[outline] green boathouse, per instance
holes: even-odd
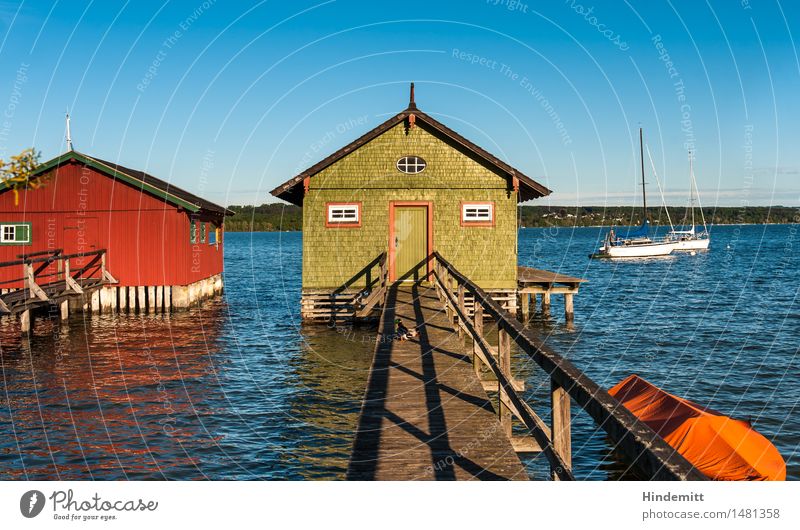
[[[348,316],[364,316],[375,304],[367,302],[377,283],[425,280],[430,276],[434,249],[509,308],[516,307],[517,279],[517,203],[548,195],[550,190],[416,108],[413,83],[408,108],[271,191],[272,195],[303,208],[302,318],[324,321],[336,313]]]

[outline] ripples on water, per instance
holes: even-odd
[[[187,312],[170,315],[74,316],[66,327],[41,318],[30,341],[19,337],[17,325],[2,319],[0,342],[3,378],[0,387],[0,479],[142,479],[198,479],[343,478],[372,354],[371,330],[334,330],[321,326],[299,326],[301,235],[294,233],[230,234],[226,238],[225,296]],[[670,391],[738,417],[751,419],[758,430],[774,441],[789,464],[789,478],[800,478],[797,453],[800,430],[796,409],[800,387],[798,286],[800,282],[797,233],[789,226],[715,227],[712,252],[645,262],[605,262],[586,259],[601,237],[599,229],[521,230],[519,245],[519,263],[589,278],[575,301],[575,326],[564,326],[559,297],[555,297],[551,320],[535,315],[531,326],[602,386],[609,387],[633,371]],[[576,475],[585,479],[619,478],[625,474],[603,435],[596,432],[589,417],[574,408],[573,446]],[[515,367],[528,382],[527,395],[540,413],[547,410],[549,383],[533,365],[518,355]],[[526,461],[534,478],[545,478],[545,468],[539,458]]]

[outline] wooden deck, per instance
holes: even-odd
[[[574,319],[573,300],[574,295],[578,293],[581,284],[588,280],[569,276],[550,271],[535,269],[529,267],[517,266],[517,275],[518,290],[523,319],[527,321],[531,304],[535,308],[537,294],[542,296],[542,312],[548,315],[551,302],[551,294],[564,295],[565,315],[568,321]]]
[[[528,480],[528,475],[500,424],[497,414],[473,368],[472,359],[446,315],[434,288],[421,284],[403,283],[389,287],[379,327],[375,355],[360,417],[347,477],[353,480]],[[408,341],[391,341],[395,318],[401,318],[407,327],[419,326],[420,336]]]
[[[582,283],[588,280],[569,276],[550,271],[536,269],[522,266],[517,266],[518,279],[518,283],[525,287],[531,287],[538,286],[545,289],[557,285],[562,285],[572,289],[577,289]]]

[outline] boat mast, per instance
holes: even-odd
[[[695,224],[695,210],[694,187],[693,160],[692,153],[690,149],[689,153],[690,175],[690,200],[691,212],[692,230],[694,230]]]
[[[643,137],[642,128],[640,126],[640,148],[641,170],[642,182],[643,204],[643,208],[644,222],[648,221],[645,184],[644,164],[643,151]]]

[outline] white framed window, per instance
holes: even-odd
[[[343,226],[350,227],[355,227],[360,226],[361,216],[360,217],[361,203],[327,203],[327,217],[326,226],[331,227]]]
[[[491,202],[463,202],[461,206],[461,221],[462,225],[470,225],[493,226],[494,220],[494,204]]]
[[[399,159],[396,164],[397,169],[402,172],[408,174],[417,174],[422,172],[426,168],[427,164],[421,157],[415,156],[404,156]]]
[[[8,245],[31,244],[31,223],[0,223],[0,244]]]

